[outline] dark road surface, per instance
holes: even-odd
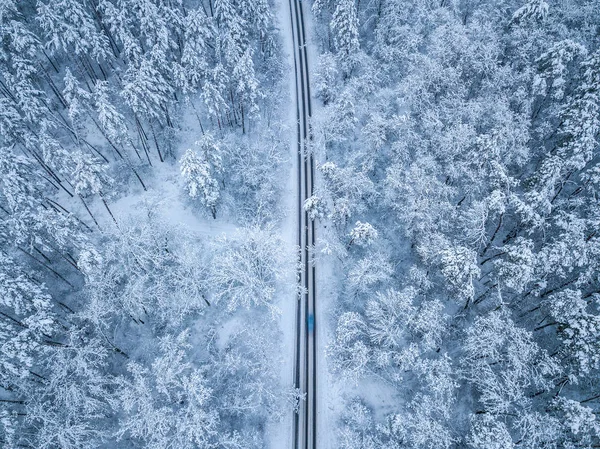
[[[298,281],[300,285],[296,315],[295,357],[294,368],[294,386],[307,396],[305,401],[301,401],[298,412],[294,417],[294,430],[293,449],[316,449],[316,346],[317,320],[315,307],[316,299],[315,267],[311,260],[315,241],[315,225],[303,208],[304,201],[314,194],[314,161],[308,147],[311,137],[310,119],[312,114],[305,32],[303,4],[300,0],[289,0],[290,16],[293,33],[297,127],[298,211],[298,245],[301,249],[299,257],[302,269]]]

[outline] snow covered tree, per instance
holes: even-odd
[[[351,70],[360,47],[358,28],[358,17],[354,0],[340,0],[337,4],[331,20],[330,26],[333,33],[335,46],[337,50],[341,62],[347,71]]]
[[[496,419],[492,415],[486,414],[473,416],[471,424],[471,431],[467,439],[469,446],[474,449],[514,449],[514,444],[508,429],[504,423]]]
[[[210,281],[213,286],[213,295],[219,301],[225,302],[228,310],[233,311],[239,308],[264,307],[274,311],[273,302],[276,284],[281,275],[283,267],[281,258],[282,254],[279,239],[269,230],[262,230],[256,227],[240,230],[230,237],[224,236],[218,240],[215,250],[215,257],[211,269]]]
[[[546,413],[534,412],[524,412],[517,423],[517,437],[523,447],[530,449],[547,446],[553,447],[560,436],[560,422],[554,417]]]
[[[135,34],[135,21],[131,14],[131,8],[128,8],[128,3],[121,0],[114,2],[107,0],[99,0],[98,5],[98,11],[102,13],[103,23],[110,34],[111,40],[121,45],[121,49],[114,49],[118,54],[123,56],[128,63],[136,65],[140,63],[143,52],[142,46]]]
[[[323,174],[324,183],[333,200],[332,219],[340,224],[345,223],[347,219],[355,213],[364,211],[367,204],[371,201],[375,194],[373,182],[369,178],[367,174],[352,167],[338,167],[334,162],[328,162],[318,167]]]
[[[196,146],[199,147],[200,154],[189,148],[180,161],[180,168],[185,184],[185,188],[191,198],[199,198],[202,204],[210,210],[213,217],[216,219],[216,208],[220,195],[220,187],[216,177],[222,172],[221,151],[220,146],[212,136],[207,134],[200,140],[196,142]]]
[[[575,444],[588,445],[592,445],[594,440],[600,437],[600,422],[594,413],[592,408],[581,404],[583,403],[573,400],[560,397],[555,400],[552,408],[558,410],[563,419],[561,423],[565,431],[564,439]]]
[[[420,304],[416,301],[419,291],[412,287],[407,287],[401,291],[389,290],[383,294],[379,292],[367,302],[365,313],[368,319],[369,335],[372,342],[382,348],[394,350],[398,350],[408,343],[415,343],[423,350],[436,350],[441,342],[441,338],[446,329],[446,319],[442,313],[443,307],[439,301],[427,301]]]
[[[273,368],[283,361],[284,355],[278,352],[277,347],[278,331],[268,324],[269,317],[251,312],[253,318],[229,335],[218,336],[218,342],[211,349],[211,361],[214,367],[210,377],[214,390],[213,395],[216,407],[220,410],[222,420],[230,420],[235,430],[246,424],[250,436],[254,436],[255,442],[246,444],[252,447],[263,445],[262,437],[257,434],[254,421],[268,416],[279,417],[285,413],[287,404],[282,403],[281,399],[288,393],[280,384],[277,378],[277,370]]]
[[[539,21],[543,20],[547,16],[548,12],[549,6],[547,2],[543,0],[531,0],[521,7],[513,14],[512,21],[517,23],[521,22],[525,22],[530,20]]]
[[[183,20],[182,2],[178,1],[166,3],[149,0],[133,0],[125,1],[121,0],[120,3],[134,18],[134,24],[139,31],[139,39],[141,44],[152,51],[164,54],[165,58],[170,59],[172,53],[181,50],[176,41],[177,38],[182,36]]]
[[[361,315],[355,312],[344,312],[338,319],[335,334],[335,342],[327,349],[331,359],[333,371],[355,383],[369,372],[371,360],[373,356],[368,344],[367,335],[367,326]]]
[[[347,274],[347,286],[351,294],[356,295],[366,294],[372,291],[378,286],[385,285],[386,282],[389,282],[394,271],[393,267],[387,259],[385,255],[380,252],[373,252],[358,260],[351,266]]]
[[[200,86],[202,81],[209,71],[209,59],[211,51],[208,43],[213,40],[216,32],[214,28],[214,24],[209,20],[201,9],[198,9],[190,11],[184,19],[184,45],[181,58],[182,74],[183,81],[180,84],[184,93],[189,94],[193,92]]]
[[[348,246],[355,244],[359,246],[371,246],[378,237],[378,232],[372,225],[368,223],[364,223],[357,221],[354,226],[349,235],[350,239]]]
[[[173,91],[173,87],[159,70],[150,58],[144,58],[138,67],[132,65],[128,67],[124,77],[123,89],[121,93],[123,97],[134,112],[150,119],[163,119],[165,112],[165,108],[169,105]]]
[[[566,289],[552,294],[549,298],[551,314],[559,328],[559,334],[565,346],[567,360],[571,362],[575,371],[575,375],[585,376],[592,370],[600,369],[600,341],[598,337],[600,330],[600,317],[598,305],[598,300],[595,296],[592,307],[588,307],[587,301],[582,298],[581,290]]]
[[[326,105],[335,99],[337,93],[338,79],[338,64],[333,54],[329,53],[320,54],[318,66],[316,70],[314,84],[313,88],[317,96],[321,98],[324,104]]]
[[[271,28],[273,20],[273,15],[271,11],[271,6],[267,0],[240,0],[238,7],[242,16],[247,22],[249,26],[248,27],[252,32],[256,32],[262,47],[266,48],[270,45],[267,41],[270,37]]]
[[[455,441],[450,428],[445,423],[443,417],[444,407],[436,398],[431,396],[421,396],[411,404],[411,412],[408,416],[407,436],[413,447],[418,448],[422,448],[435,447],[448,449]]]
[[[206,249],[202,242],[194,241],[193,245],[186,244],[191,238],[186,231],[175,226],[168,226],[150,213],[148,219],[132,223],[125,221],[116,234],[111,235],[110,241],[104,244],[99,254],[92,253],[84,255],[84,261],[90,261],[85,272],[87,282],[86,289],[88,300],[85,314],[88,319],[101,329],[111,326],[115,319],[129,319],[138,324],[150,320],[163,326],[178,326],[190,314],[209,305],[207,297],[207,272]]]
[[[171,445],[182,449],[205,448],[214,447],[218,435],[219,415],[211,405],[212,391],[202,370],[194,368],[188,360],[188,352],[191,347],[188,341],[189,333],[184,332],[174,337],[168,336],[161,339],[159,347],[160,352],[149,368],[134,362],[127,364],[128,375],[117,378],[117,394],[111,399],[113,407],[120,412],[120,427],[117,434],[119,439],[130,438],[144,447],[159,448]]]
[[[236,65],[233,67],[232,80],[235,86],[235,91],[241,103],[240,108],[242,125],[245,133],[245,123],[246,115],[249,114],[252,116],[258,114],[258,106],[257,101],[260,97],[259,84],[256,78],[250,49],[247,49],[237,61]],[[247,104],[247,109],[244,108]]]
[[[329,117],[327,117],[327,126],[326,130],[328,134],[327,139],[339,142],[347,141],[355,133],[358,120],[356,111],[356,107],[351,97],[350,93],[345,90],[337,94],[337,98]]]
[[[99,122],[108,139],[116,144],[121,144],[126,137],[127,133],[127,127],[125,123],[125,117],[120,113],[115,105],[111,101],[109,95],[109,82],[99,81],[95,85],[93,95],[95,107],[98,117]]]
[[[68,105],[68,115],[76,129],[80,129],[83,125],[82,121],[85,114],[89,107],[91,99],[91,94],[80,86],[79,82],[68,68],[65,71],[64,81],[65,87],[62,93]]]
[[[2,196],[2,205],[4,210],[9,216],[5,218],[6,224],[3,228],[3,236],[11,235],[19,243],[24,242],[31,231],[28,225],[34,218],[37,208],[41,202],[40,193],[41,185],[37,171],[26,157],[14,155],[14,148],[2,147],[0,151],[0,169],[1,177],[0,192]]]
[[[594,149],[598,144],[597,134],[600,127],[600,122],[598,118],[600,107],[600,49],[583,61],[581,67],[583,74],[582,82],[577,91],[573,103],[567,106],[562,115],[563,125],[561,131],[564,136],[563,143],[558,150],[558,154],[566,163],[567,169],[582,169],[592,156]]]
[[[569,69],[573,61],[578,59],[587,55],[587,49],[582,45],[569,39],[566,39],[555,44],[547,51],[538,58],[537,62],[539,66],[540,73],[539,78],[534,78],[534,86],[537,92],[543,95],[551,94],[553,99],[562,100],[569,83],[568,76]]]
[[[321,219],[325,217],[325,206],[324,202],[321,197],[314,195],[305,200],[304,205],[303,204],[304,209],[308,214],[310,220]]]
[[[104,185],[110,182],[106,174],[106,165],[96,158],[88,154],[82,152],[78,152],[73,155],[73,159],[75,163],[75,167],[72,174],[73,178],[73,183],[76,194],[84,196],[97,194],[101,194]]]
[[[211,119],[217,119],[219,127],[220,129],[222,125],[222,114],[226,112],[229,108],[225,99],[225,91],[230,78],[221,64],[217,64],[214,69],[213,68],[204,81],[201,92],[201,96],[207,109],[207,111]]]
[[[414,317],[416,309],[413,302],[416,291],[411,288],[407,288],[399,292],[394,290],[390,290],[385,293],[378,292],[375,297],[368,301],[366,307],[366,315],[369,320],[369,335],[371,340],[375,343],[385,348],[400,348],[407,337],[406,332],[408,331],[407,324]]]
[[[38,12],[37,19],[46,34],[47,46],[52,52],[60,50],[68,54],[72,50],[76,55],[90,55],[98,62],[107,58],[109,50],[107,37],[98,29],[91,15],[91,11],[87,10],[84,3],[71,0],[49,0],[47,4],[39,0],[37,7]]]
[[[109,412],[109,405],[106,399],[111,393],[110,379],[105,373],[108,351],[104,344],[99,340],[85,336],[85,331],[76,327],[68,334],[68,344],[48,351],[43,361],[46,368],[45,374],[48,384],[42,391],[35,389],[27,394],[27,424],[37,429],[33,436],[27,436],[23,439],[40,448],[51,448],[59,446],[68,449],[82,448],[89,449],[96,447],[110,437],[106,428],[106,417]]]
[[[462,362],[466,369],[465,376],[477,389],[480,395],[479,401],[485,412],[494,415],[503,415],[516,412],[527,408],[528,399],[527,392],[550,389],[552,376],[558,373],[559,369],[555,362],[549,358],[548,354],[535,343],[530,332],[516,326],[506,311],[494,311],[476,319],[473,325],[466,330],[466,336],[463,344],[464,356]]]
[[[0,251],[0,346],[2,350],[0,358],[0,380],[10,391],[11,387],[18,379],[30,376],[32,369],[44,347],[44,343],[54,332],[56,317],[52,310],[52,300],[45,287],[34,281],[28,273],[13,258]]]
[[[255,142],[249,142],[237,139],[227,144],[224,148],[226,159],[230,168],[228,174],[229,182],[228,187],[240,193],[236,200],[236,207],[245,220],[255,223],[267,223],[276,218],[276,205],[280,199],[281,191],[274,180],[283,173],[287,155],[285,147],[276,135],[269,134]]]
[[[498,276],[506,286],[520,293],[524,290],[534,277],[534,273],[536,264],[536,259],[533,250],[533,241],[519,237],[511,244],[503,246],[502,251],[507,255],[494,263]]]
[[[388,124],[388,120],[379,113],[373,113],[363,128],[362,133],[369,146],[369,148],[376,152],[382,149],[385,144],[387,139],[386,136],[389,125]]]
[[[346,408],[342,421],[342,425],[339,431],[339,445],[340,449],[351,449],[357,447],[368,449],[375,449],[381,446],[381,442],[377,441],[375,431],[375,427],[372,415],[372,411],[363,404],[358,397],[350,403]]]
[[[441,258],[442,268],[442,272],[452,291],[456,296],[456,300],[461,301],[466,301],[467,305],[474,297],[475,293],[474,282],[480,273],[480,269],[477,263],[476,254],[473,250],[462,246],[454,246],[442,251]]]
[[[230,68],[235,67],[242,56],[248,49],[247,22],[240,14],[235,3],[231,0],[214,0],[214,15],[220,34],[220,41],[222,52],[226,65]]]
[[[446,218],[450,212],[449,198],[454,192],[453,187],[440,181],[436,175],[440,168],[437,162],[428,156],[424,156],[411,163],[407,168],[403,163],[393,164],[387,169],[385,194],[387,203],[395,211],[399,220],[405,224],[404,228],[409,236],[420,237],[425,237],[425,240],[432,240],[428,237],[437,230],[435,223]]]

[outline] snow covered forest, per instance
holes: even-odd
[[[284,319],[297,302],[296,194],[290,187],[296,148],[291,91],[294,64],[285,47],[292,41],[286,0],[0,0],[0,447],[46,449],[147,448],[285,449],[292,415],[303,397],[291,381],[293,319]],[[325,449],[592,449],[600,443],[600,0],[303,0],[308,26],[310,82],[315,101],[310,149],[317,163],[316,193],[302,205],[316,227],[315,263],[317,270],[319,377],[317,443]]]
[[[0,0],[0,448],[264,448],[266,424],[290,409],[291,386],[280,383],[280,329],[277,322],[279,290],[290,264],[293,284],[293,250],[289,256],[280,247],[282,176],[290,151],[283,125],[284,60],[272,6],[265,0]]]
[[[314,151],[320,160],[320,191],[306,205],[311,214],[329,224],[321,235],[321,259],[328,257],[343,276],[332,289],[331,334],[327,347],[328,364],[344,402],[336,408],[338,433],[330,438],[335,448],[468,448],[479,449],[600,447],[600,235],[600,157],[600,2],[583,0],[315,0],[312,6],[320,55],[313,87],[324,106],[315,119]]]

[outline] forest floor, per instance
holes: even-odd
[[[289,74],[288,79],[283,81],[286,85],[288,101],[284,103],[289,105],[286,112],[286,116],[281,118],[286,124],[285,128],[289,137],[289,167],[287,180],[282,182],[285,189],[282,199],[285,216],[282,222],[281,237],[287,246],[296,250],[287,252],[297,254],[297,228],[298,224],[297,203],[298,194],[297,190],[298,180],[295,125],[295,110],[293,56],[293,43],[288,0],[280,0],[277,4],[276,19],[280,32],[285,60],[285,73]],[[281,298],[277,301],[281,308],[281,314],[279,319],[280,327],[283,333],[282,351],[284,355],[282,365],[279,372],[282,385],[293,389],[295,329],[295,317],[297,296],[296,291],[290,288],[288,297]],[[273,422],[267,432],[270,437],[270,447],[274,449],[292,447],[293,437],[293,415],[294,411],[290,408],[280,422]],[[293,285],[297,283],[294,278]]]

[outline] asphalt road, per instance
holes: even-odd
[[[316,365],[316,334],[317,330],[315,274],[317,269],[312,261],[312,253],[315,242],[315,223],[310,220],[303,207],[304,201],[314,193],[314,162],[312,154],[309,150],[309,143],[312,137],[310,122],[312,111],[305,33],[303,3],[299,0],[289,0],[290,16],[293,34],[297,128],[298,212],[298,233],[297,242],[300,249],[299,260],[301,268],[299,278],[299,290],[296,314],[296,323],[294,377],[294,384],[305,396],[305,400],[300,402],[298,412],[294,417],[294,428],[293,449],[315,449],[317,441],[316,412],[316,392],[317,388]]]

